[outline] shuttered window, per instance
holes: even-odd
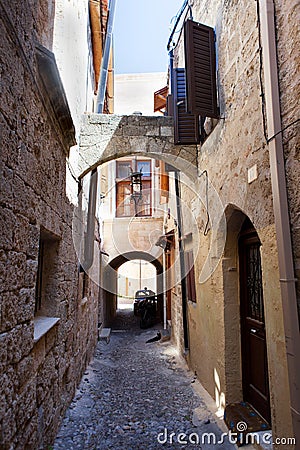
[[[193,115],[186,112],[186,93],[185,72],[185,68],[176,68],[173,75],[174,77],[174,106],[173,110],[174,114],[174,121],[175,131],[174,136],[175,140],[175,144],[196,144],[200,142],[199,137],[199,120],[198,116]]]
[[[163,204],[168,202],[169,196],[169,176],[165,169],[165,165],[166,163],[162,161],[159,161],[159,170],[160,192],[160,204]]]
[[[188,19],[184,25],[185,58],[186,76],[186,93],[187,97],[186,106],[189,113],[206,117],[218,118],[216,79],[216,64],[215,37],[213,28],[207,26]]]

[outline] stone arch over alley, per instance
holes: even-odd
[[[195,181],[197,178],[197,145],[187,145],[183,146],[174,144],[174,126],[172,117],[143,116],[133,115],[127,116],[92,114],[87,114],[83,117],[79,147],[78,176],[82,177],[98,166],[104,163],[124,156],[133,155],[146,156],[155,159],[162,160],[172,165],[186,174]]]
[[[157,296],[161,304],[163,287],[163,268],[161,255],[155,258],[149,253],[142,251],[131,251],[125,253],[119,254],[113,258],[106,261],[106,265],[104,269],[103,276],[104,300],[104,319],[106,324],[108,324],[112,321],[116,314],[117,307],[118,277],[118,269],[126,262],[139,259],[150,263],[156,268],[156,276],[157,292],[161,293]]]

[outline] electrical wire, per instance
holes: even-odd
[[[203,234],[205,235],[203,236],[207,236],[209,231],[210,231],[209,224],[210,220],[209,209],[208,192],[208,174],[207,170],[203,170],[199,176],[200,179],[205,173],[206,177],[206,204],[207,220]]]
[[[263,58],[262,53],[261,30],[261,25],[260,14],[259,1],[255,0],[257,8],[257,24],[258,28],[259,50],[259,60],[260,64],[259,71],[259,75],[261,94],[260,94],[262,101],[262,105],[261,103],[262,108],[263,128],[263,132],[266,143],[268,144],[277,136],[282,133],[289,128],[300,121],[300,119],[297,119],[287,125],[270,137],[268,137],[267,129],[266,122],[267,124],[266,113],[266,109],[264,89],[263,76]],[[264,147],[262,146],[253,151],[253,153],[258,151]]]
[[[259,63],[260,61],[259,74],[260,88],[261,92],[260,94],[261,98],[261,102],[263,123],[263,131],[266,142],[268,142],[267,130],[266,121],[266,113],[265,96],[264,92],[263,75],[263,63],[262,52],[261,31],[261,24],[260,15],[259,2],[260,1],[256,0],[257,12],[257,23],[258,29],[259,51]]]
[[[167,45],[167,50],[170,51],[171,49],[171,45],[173,42],[173,36],[175,35],[177,27],[184,12],[187,6],[189,6],[189,8],[191,8],[189,5],[189,0],[185,0],[184,4],[183,5],[175,17],[175,23],[171,32]],[[177,46],[178,40],[175,46],[174,44],[172,48],[173,49]]]
[[[66,160],[68,169],[71,176],[77,184],[79,188],[79,192],[81,196],[82,195],[86,202],[88,203],[88,197],[85,193],[83,187],[82,179],[78,179],[75,174],[75,171],[70,162],[67,158]]]
[[[267,143],[268,143],[273,140],[276,136],[282,133],[289,128],[295,124],[299,122],[300,122],[300,119],[297,119],[295,120],[277,132],[272,136],[271,137],[267,139]]]
[[[67,165],[69,169],[70,174],[75,181],[80,187],[81,185],[81,184],[80,180],[76,177],[74,168],[72,166],[68,158],[66,158]]]

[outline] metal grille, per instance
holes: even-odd
[[[262,278],[261,271],[261,264],[260,251],[259,244],[252,244],[247,247],[247,255],[246,259],[247,263],[247,281],[248,303],[248,316],[253,319],[263,322],[264,321],[263,298]]]

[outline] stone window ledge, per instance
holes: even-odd
[[[42,337],[52,328],[59,322],[60,318],[54,317],[36,316],[34,319],[34,343],[35,343]]]

